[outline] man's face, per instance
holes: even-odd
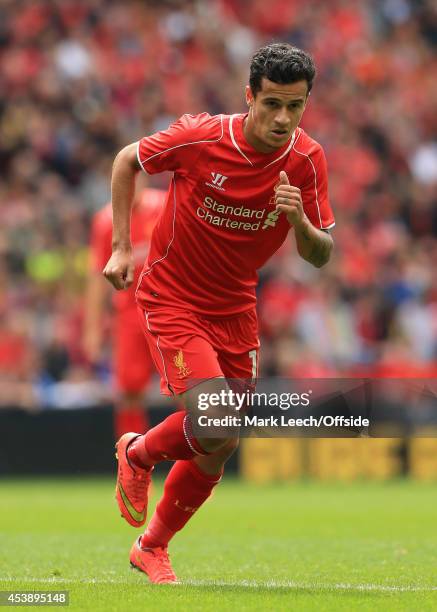
[[[254,97],[249,86],[246,87],[246,100],[249,105],[249,114],[244,129],[245,136],[250,144],[258,151],[268,153],[283,146],[299,124],[304,111],[308,95],[308,85],[305,80],[289,84],[281,84],[275,83],[263,77],[261,84],[261,89]]]

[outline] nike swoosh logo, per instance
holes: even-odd
[[[121,484],[119,482],[118,486],[120,494],[122,498],[124,504],[128,512],[133,519],[138,522],[142,522],[145,517],[145,510],[138,512],[131,503],[126,494]]]

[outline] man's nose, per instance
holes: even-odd
[[[289,118],[287,113],[287,109],[284,107],[279,110],[278,111],[275,116],[275,122],[279,125],[284,127],[288,125],[289,121]]]

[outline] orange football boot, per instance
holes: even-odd
[[[116,457],[118,460],[118,468],[116,488],[116,499],[123,518],[131,525],[135,527],[141,527],[146,521],[149,490],[151,482],[151,475],[153,467],[147,470],[132,465],[127,456],[127,448],[129,444],[141,434],[129,432],[123,435],[118,441],[116,445]]]
[[[134,543],[130,552],[130,562],[132,567],[143,572],[148,576],[151,583],[158,584],[177,584],[179,582],[172,568],[168,554],[167,547],[145,548],[141,548],[141,535]]]

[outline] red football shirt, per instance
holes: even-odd
[[[136,309],[135,294],[136,285],[149,250],[152,231],[162,211],[166,195],[165,191],[153,189],[145,189],[142,193],[139,202],[132,210],[131,225],[131,236],[135,266],[135,275],[134,282],[126,291],[114,292],[113,301],[115,309],[123,309],[130,307]],[[90,249],[92,270],[99,272],[103,270],[112,253],[112,207],[110,202],[94,215],[91,232],[91,240]]]
[[[211,116],[204,113],[196,116],[184,115],[166,130],[141,139],[138,144],[138,160],[147,174],[168,171],[173,172],[165,209],[154,230],[148,260],[140,277],[137,299],[146,305],[180,307],[207,316],[231,316],[246,311],[254,306],[257,271],[284,242],[290,227],[285,215],[275,211],[274,190],[281,170],[286,171],[291,184],[301,189],[305,212],[315,227],[326,229],[334,226],[334,218],[328,201],[326,160],[321,146],[299,128],[282,148],[270,154],[257,152],[246,140],[243,133],[244,114]]]

